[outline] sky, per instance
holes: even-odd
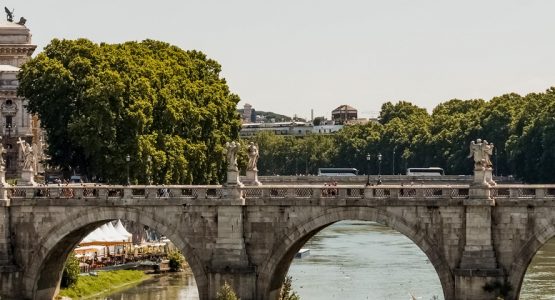
[[[25,17],[38,52],[54,38],[87,38],[97,42],[118,43],[131,40],[157,39],[188,49],[200,50],[222,64],[222,73],[233,93],[240,95],[239,109],[247,102],[258,110],[310,118],[312,108],[315,116],[330,117],[332,110],[342,104],[349,104],[359,110],[359,117],[376,117],[383,102],[409,101],[430,111],[439,103],[452,99],[489,99],[506,93],[515,92],[523,95],[533,92],[541,92],[555,84],[555,18],[551,15],[555,9],[555,1],[547,0],[468,0],[464,1],[438,0],[390,0],[384,1],[362,0],[288,0],[272,1],[250,0],[175,0],[171,1],[115,0],[78,1],[74,0],[8,0],[0,4],[15,10],[15,19]]]

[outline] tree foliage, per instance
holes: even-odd
[[[471,174],[473,165],[469,157],[469,143],[479,137],[495,144],[493,160],[496,175],[513,175],[522,180],[533,183],[555,182],[555,170],[552,166],[555,158],[555,88],[551,88],[543,93],[534,93],[523,96],[513,93],[502,95],[487,101],[480,99],[463,100],[453,99],[439,104],[430,114],[424,109],[405,101],[395,103],[387,102],[382,107],[379,122],[370,122],[365,125],[346,126],[340,131],[332,135],[312,135],[302,138],[279,136],[268,133],[261,133],[251,139],[259,144],[260,151],[259,168],[261,175],[280,174],[315,174],[318,167],[353,167],[359,169],[360,173],[377,174],[379,165],[377,155],[382,153],[381,174],[402,174],[407,167],[426,167],[435,166],[444,168],[447,174]],[[371,159],[369,163],[365,158],[368,154]]]
[[[62,288],[67,288],[72,286],[76,284],[79,278],[80,269],[79,266],[79,262],[76,257],[74,252],[71,252],[67,259],[63,269],[62,278],[60,283]]]
[[[217,293],[217,300],[240,300],[236,295],[232,287],[226,282],[224,282],[224,284]]]
[[[175,272],[180,271],[185,260],[184,256],[178,251],[173,251],[169,253],[168,257],[169,261],[169,265],[170,271]]]
[[[150,40],[117,44],[96,44],[86,39],[72,40],[62,40],[54,39],[42,52],[23,66],[19,76],[20,83],[18,93],[29,100],[28,109],[39,116],[48,138],[48,151],[53,165],[101,178],[109,182],[123,182],[126,177],[126,156],[131,155],[130,166],[132,182],[146,182],[150,175],[154,183],[217,183],[223,176],[222,150],[226,141],[237,137],[240,124],[235,108],[240,98],[230,92],[225,80],[219,76],[221,68],[219,64],[199,51],[186,51],[166,43]]]
[[[293,292],[292,285],[292,277],[287,275],[280,289],[278,300],[300,300],[300,298],[294,290]]]

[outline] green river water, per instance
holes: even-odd
[[[293,277],[293,287],[303,300],[312,300],[339,299],[343,300],[372,299],[411,299],[411,295],[418,299],[426,300],[433,299],[444,299],[437,274],[425,255],[412,241],[395,231],[375,223],[351,221],[343,221],[335,224],[325,229],[311,239],[304,247],[310,249],[310,255],[301,259],[294,259],[288,274]],[[95,299],[126,300],[134,300],[173,299],[188,300],[199,299],[194,279],[191,275],[181,274],[159,276],[126,290]],[[539,251],[527,272],[520,299],[555,299],[555,238]]]

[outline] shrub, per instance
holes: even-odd
[[[183,256],[180,252],[176,251],[171,251],[168,256],[169,260],[169,265],[170,271],[175,272],[180,270],[185,260]]]
[[[300,300],[300,298],[292,289],[292,277],[287,275],[280,289],[279,300]]]
[[[75,256],[75,252],[71,252],[66,261],[63,272],[61,282],[61,287],[65,288],[70,287],[76,284],[79,278],[80,269],[79,266],[79,262]]]
[[[226,282],[224,282],[224,284],[220,289],[217,294],[217,300],[240,300],[236,295],[232,287]]]

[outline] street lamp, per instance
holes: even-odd
[[[153,184],[151,182],[151,171],[152,173],[151,166],[151,156],[149,155],[147,155],[147,169],[148,167],[147,177],[148,185],[149,185]]]
[[[392,175],[395,175],[395,156],[396,146],[393,147],[392,160]]]
[[[127,181],[126,184],[129,185],[130,185],[130,177],[129,166],[130,160],[131,158],[129,154],[127,154],[125,158],[126,162],[127,177]]]
[[[498,176],[498,167],[499,169],[498,160],[497,147],[493,148],[495,149],[495,176]]]
[[[368,154],[366,155],[367,165],[367,181],[366,186],[370,186],[371,185],[370,180],[370,162],[371,158],[370,154]]]
[[[377,185],[381,185],[382,184],[381,173],[381,169],[382,155],[380,152],[378,155],[378,178]]]

